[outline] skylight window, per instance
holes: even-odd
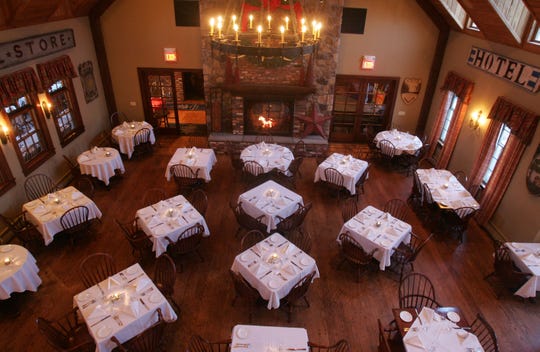
[[[468,16],[467,23],[467,29],[475,31],[480,31],[480,30],[474,21],[469,17]]]
[[[518,42],[521,43],[521,39],[523,35],[530,13],[528,9],[524,4],[522,0],[488,0],[492,5],[507,27]]]
[[[458,26],[462,29],[464,28],[466,22],[467,16],[468,18],[467,14],[463,8],[459,3],[457,0],[439,0],[441,3],[452,17]]]
[[[529,38],[529,42],[532,44],[536,45],[540,45],[540,27],[538,23],[535,20],[532,26]]]

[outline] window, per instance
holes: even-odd
[[[466,28],[473,31],[480,31],[478,27],[474,21],[469,17],[467,21],[467,23]]]
[[[15,103],[4,108],[12,126],[15,150],[24,173],[26,175],[38,167],[53,155],[54,151],[43,116],[37,107],[37,104],[33,102],[37,100],[37,95],[34,99],[30,96],[21,96]]]
[[[531,32],[529,38],[529,43],[536,45],[540,45],[540,27],[537,21],[534,21],[532,26],[531,28]]]
[[[445,114],[443,126],[440,134],[438,142],[440,145],[444,145],[445,140],[452,120],[454,116],[455,109],[458,101],[458,97],[453,92],[449,92],[449,102],[448,107]]]
[[[530,14],[528,9],[522,0],[489,0],[493,7],[517,41],[521,44],[521,39],[526,27]]]
[[[64,146],[68,144],[84,131],[84,128],[78,107],[75,97],[75,94],[72,87],[71,80],[68,79],[64,80],[59,80],[52,84],[48,89],[52,107],[51,112],[55,122],[55,124],[61,145]]]
[[[491,157],[485,173],[482,180],[482,186],[485,187],[491,177],[491,176],[504,149],[510,135],[511,129],[505,124],[503,124],[499,132],[496,142],[495,149]]]
[[[457,25],[463,30],[467,17],[468,17],[466,12],[457,0],[439,0],[449,14],[454,20]]]

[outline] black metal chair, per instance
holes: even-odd
[[[433,285],[428,277],[419,273],[410,273],[401,279],[399,287],[399,307],[403,309],[406,308],[413,308],[419,311],[424,307],[428,307],[434,309],[440,306],[436,299],[435,290]]]
[[[24,183],[24,187],[27,199],[29,201],[40,198],[50,193],[52,193],[58,190],[52,179],[48,176],[44,174],[36,174],[31,176],[27,177]]]

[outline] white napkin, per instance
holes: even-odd
[[[90,160],[86,155],[80,155],[79,157],[79,161],[84,162]]]
[[[107,281],[107,288],[109,291],[115,288],[120,286],[120,283],[113,277],[109,277]]]
[[[152,227],[156,225],[160,222],[160,220],[154,216],[152,216],[149,221],[148,224],[149,227]]]
[[[432,322],[434,314],[436,314],[432,309],[425,307],[424,307],[419,314],[420,318],[424,324],[427,323]]]
[[[536,263],[540,263],[540,257],[538,257],[534,254],[532,253],[530,253],[525,255],[521,258],[527,263],[536,264]]]
[[[97,321],[98,321],[108,315],[110,314],[101,307],[103,306],[97,305],[94,309],[89,315],[87,319],[89,322],[91,324]]]
[[[418,335],[414,335],[409,337],[404,338],[404,342],[407,344],[418,347],[424,349],[424,346]]]
[[[399,234],[396,230],[390,227],[386,229],[386,233],[392,236],[398,236]]]
[[[150,284],[150,282],[149,278],[145,277],[143,277],[136,281],[135,288],[136,292],[140,293],[141,292]]]
[[[282,268],[282,272],[288,275],[292,275],[291,276],[296,274],[294,267],[291,265],[287,265]]]
[[[266,266],[259,264],[255,264],[251,269],[251,270],[254,274],[254,275],[258,277],[262,275],[268,271],[268,269]]]
[[[280,251],[283,255],[290,254],[293,250],[292,246],[288,243],[287,243],[278,249],[280,250]]]
[[[117,135],[123,135],[124,133],[125,132],[119,129],[115,131],[114,134]]]
[[[80,192],[76,191],[71,194],[71,196],[72,200],[76,200],[82,197],[84,195]]]
[[[129,125],[125,120],[122,125],[124,128],[128,128],[129,126]]]
[[[48,210],[42,205],[40,205],[38,206],[34,209],[34,212],[37,214],[42,214],[46,212]]]

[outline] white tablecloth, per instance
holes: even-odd
[[[295,212],[299,203],[303,205],[303,200],[301,196],[273,181],[268,181],[244,193],[239,196],[238,202],[242,202],[242,207],[246,213],[255,218],[265,214],[264,222],[267,226],[268,233],[277,227],[276,226],[279,221],[277,216],[285,218]]]
[[[9,244],[0,246],[0,300],[9,299],[12,292],[23,292],[28,290],[36,292],[42,281],[38,275],[39,269],[36,264],[36,260],[28,250],[22,246]]]
[[[231,352],[244,352],[248,351],[253,352],[286,351],[291,351],[294,349],[308,351],[308,339],[307,330],[303,328],[282,327],[272,326],[237,325],[233,328],[232,337]],[[250,345],[247,350],[245,345]]]
[[[166,166],[165,176],[168,182],[171,178],[170,170],[171,166],[177,164],[183,164],[190,167],[195,174],[199,169],[198,176],[208,182],[211,180],[210,172],[211,172],[213,166],[217,161],[215,154],[213,149],[187,148],[178,148]]]
[[[112,133],[112,137],[118,142],[121,153],[126,154],[130,159],[134,151],[134,137],[137,132],[143,128],[148,128],[150,131],[150,141],[153,145],[155,142],[155,136],[153,131],[153,127],[145,121],[141,122],[126,122],[113,128]]]
[[[127,341],[154,324],[158,319],[157,308],[161,309],[165,321],[175,321],[177,317],[174,311],[166,299],[151,280],[137,263],[76,295],[73,299],[74,306],[78,306],[90,333],[96,342],[96,352],[109,352],[117,345],[109,339],[114,336],[122,343]],[[115,294],[119,296],[119,300],[112,299]]]
[[[155,204],[138,210],[136,214],[140,228],[153,240],[153,250],[158,257],[167,250],[169,243],[165,237],[169,237],[172,241],[176,241],[182,232],[188,228],[198,223],[202,224],[205,230],[204,236],[209,236],[210,234],[208,227],[204,218],[181,194]]]
[[[374,258],[380,262],[379,268],[382,270],[391,265],[391,257],[394,251],[394,248],[398,247],[401,242],[409,243],[410,241],[412,226],[372,206],[367,206],[342,226],[340,234],[348,231],[352,238],[356,240],[365,251],[369,254],[375,248],[379,249],[374,254]]]
[[[525,298],[532,297],[536,297],[536,292],[540,290],[540,243],[522,243],[510,242],[505,244],[509,248],[513,260],[516,265],[521,271],[533,274],[531,278],[521,287],[514,294]]]
[[[319,164],[315,172],[314,182],[321,180],[326,181],[324,170],[327,168],[333,168],[339,171],[343,175],[344,181],[344,187],[347,188],[352,195],[356,194],[356,183],[360,178],[368,166],[367,162],[353,157],[349,155],[346,156],[338,153],[332,153],[326,160]]]
[[[231,269],[236,272],[239,272],[252,286],[258,290],[262,298],[268,301],[267,309],[279,308],[280,304],[280,299],[286,296],[295,285],[304,277],[314,271],[316,272],[314,278],[319,278],[319,272],[314,259],[286,239],[278,233],[274,233],[266,239],[260,242],[249,249],[236,256]],[[274,264],[271,261],[272,254],[276,256]]]
[[[82,174],[90,175],[102,181],[108,186],[110,178],[115,175],[115,170],[119,170],[124,174],[125,169],[119,152],[113,148],[98,148],[96,147],[79,155],[77,159]]]
[[[456,178],[450,171],[441,169],[420,169],[416,170],[417,175],[420,182],[419,189],[422,189],[423,184],[427,184],[432,193],[433,201],[438,203],[443,207],[454,209],[465,207],[471,207],[477,209],[481,208],[479,204]]]
[[[263,142],[261,143],[248,146],[241,152],[240,157],[243,162],[253,160],[259,163],[263,167],[265,174],[275,168],[282,171],[286,171],[294,157],[290,149],[276,144],[267,144]]]
[[[375,136],[374,141],[377,147],[379,147],[379,142],[386,139],[391,142],[394,146],[396,150],[395,155],[408,154],[414,155],[423,145],[422,141],[416,136],[412,135],[407,132],[402,132],[394,129],[389,131],[381,131]]]
[[[54,240],[54,235],[63,230],[60,220],[61,216],[69,209],[76,206],[86,206],[89,210],[89,219],[101,218],[102,214],[95,203],[89,198],[72,186],[69,186],[61,190],[26,203],[23,206],[23,210],[27,212],[29,221],[36,225],[37,229],[43,236],[45,245],[50,244]],[[55,202],[56,197],[60,202]]]
[[[477,337],[472,333],[459,329],[455,323],[442,317],[430,308],[424,307],[417,318],[403,338],[403,343],[407,352],[420,352],[424,351],[451,352],[470,351],[469,349],[476,351],[483,351]],[[463,333],[463,337],[458,335]]]

